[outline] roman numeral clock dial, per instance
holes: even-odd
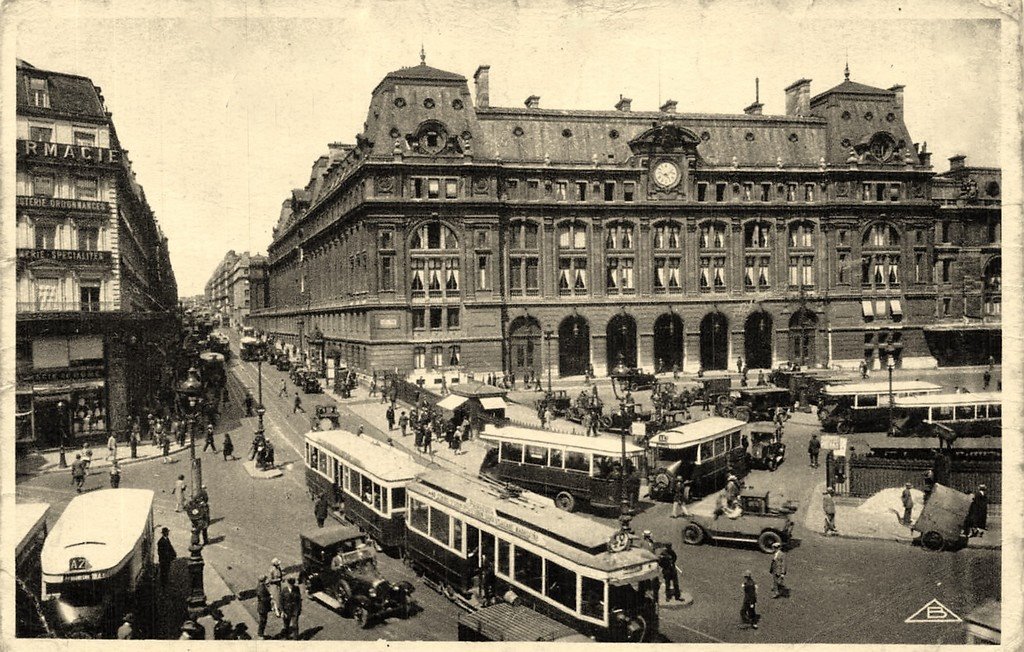
[[[672,161],[664,160],[657,163],[653,169],[653,179],[656,185],[662,189],[669,189],[675,186],[679,182],[680,176],[680,171],[678,166]]]

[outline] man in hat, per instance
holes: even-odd
[[[294,640],[298,639],[300,632],[299,622],[302,609],[302,602],[301,589],[296,583],[296,578],[290,575],[287,579],[287,585],[282,588],[282,606],[284,625],[284,636]]]
[[[836,510],[834,498],[834,489],[830,486],[823,494],[823,509],[825,520],[824,532],[825,536],[831,536],[838,533],[835,523]]]
[[[788,596],[788,590],[784,583],[785,576],[787,571],[786,559],[780,542],[775,542],[772,547],[774,551],[770,567],[770,573],[773,579],[773,598],[785,597]]]
[[[749,570],[744,573],[744,579],[741,587],[743,590],[743,601],[741,611],[741,618],[743,622],[750,625],[753,629],[757,629],[760,616],[756,611],[757,595],[757,586],[752,578],[752,574]]]
[[[819,456],[821,448],[821,442],[816,433],[812,433],[812,435],[808,445],[809,466],[813,468],[818,468],[819,464]]]
[[[985,484],[979,484],[977,490],[974,492],[968,514],[968,536],[975,536],[982,537],[987,527],[987,489]]]
[[[912,487],[912,483],[906,483],[901,495],[901,499],[904,511],[903,510],[902,524],[910,527],[912,518],[912,512],[914,503],[911,491]]]
[[[273,611],[278,618],[282,617],[281,606],[281,596],[283,577],[283,572],[281,568],[281,563],[279,559],[275,558],[271,561],[272,567],[269,573],[268,582],[272,600]]]
[[[212,449],[216,454],[217,450],[215,445],[214,434],[214,427],[211,423],[207,427],[204,446],[203,451],[204,452],[208,449]]]
[[[115,458],[112,462],[111,467],[109,472],[110,476],[110,484],[111,488],[118,488],[121,480],[121,471],[119,461]]]
[[[727,478],[727,482],[725,490],[727,504],[731,509],[736,502],[740,493],[740,489],[738,479],[735,475],[730,473]]]
[[[654,541],[650,530],[644,530],[642,537],[641,546],[647,549],[653,553],[656,546]]]
[[[667,542],[658,555],[658,562],[665,583],[666,601],[674,599],[678,601],[682,600],[679,584],[678,576],[678,572],[676,568],[677,554],[673,549],[671,542]]]
[[[81,493],[84,485],[86,474],[86,463],[82,458],[81,454],[76,454],[76,458],[71,467],[72,481],[75,486],[78,493]]]
[[[265,633],[268,616],[273,607],[273,601],[268,584],[268,579],[266,574],[262,574],[259,578],[256,590],[256,607],[259,620],[258,625],[257,638],[261,640],[265,638]]]
[[[171,564],[176,557],[176,552],[172,544],[169,539],[169,528],[163,527],[161,531],[162,535],[157,544],[158,562],[160,583],[165,586],[169,577],[169,573]]]
[[[326,493],[321,493],[316,500],[314,507],[314,513],[318,528],[323,528],[329,512],[329,507],[327,495]]]

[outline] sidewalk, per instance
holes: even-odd
[[[35,451],[16,458],[16,475],[36,475],[60,472],[70,473],[70,468],[75,460],[75,456],[82,452],[82,448],[65,448],[66,469],[59,466],[59,449]],[[130,449],[127,445],[119,443],[117,450],[120,467],[161,457],[163,449],[151,443],[137,445],[137,458],[130,458]],[[87,475],[95,475],[108,470],[112,462],[106,457],[108,452],[105,446],[101,447],[92,447],[93,457]],[[188,449],[187,444],[182,447],[172,444],[170,451],[170,456]]]
[[[899,522],[903,511],[901,501],[902,488],[897,487],[881,491],[866,499],[840,496],[836,497],[836,526],[839,532],[838,537],[858,539],[881,539],[911,544],[918,534]],[[990,505],[987,530],[984,537],[969,538],[967,548],[992,549],[1001,549],[1001,513],[998,505]],[[825,489],[824,482],[815,487],[802,524],[814,536],[822,536],[824,518],[821,506],[821,497]],[[914,504],[912,512],[912,523],[919,517],[924,503],[923,494],[920,490],[912,489]]]

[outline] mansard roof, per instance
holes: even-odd
[[[820,99],[832,94],[863,95],[881,95],[891,97],[895,95],[894,91],[870,86],[846,79],[838,85],[815,96],[811,99],[811,103],[815,103]]]
[[[90,79],[82,76],[59,72],[48,71],[38,68],[19,60],[17,71],[18,82],[16,92],[17,111],[22,112],[53,112],[65,114],[77,117],[107,122],[106,111],[98,91]],[[28,77],[46,79],[49,93],[49,108],[37,107],[29,103],[28,86]]]

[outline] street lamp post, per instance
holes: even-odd
[[[894,405],[893,382],[894,363],[893,356],[895,350],[891,342],[886,345],[888,378],[888,396],[889,400],[888,407],[888,435],[893,436],[895,427],[894,420]]]
[[[57,405],[61,420],[59,432],[59,468],[67,468],[66,453],[64,444],[66,427],[70,417],[68,413],[69,407],[62,399]]]
[[[552,367],[551,346],[551,342],[553,335],[553,329],[549,329],[544,332],[544,334],[547,346],[547,360],[548,394],[551,395],[552,391]]]
[[[632,412],[627,413],[627,407],[625,395],[620,398],[620,411],[623,417],[621,432],[621,457],[620,462],[621,468],[619,476],[620,506],[619,520],[622,532],[631,532],[630,524],[632,516],[632,512],[627,492],[627,484],[626,480],[627,472],[626,441],[627,435],[630,427]]]
[[[195,367],[189,369],[188,378],[178,387],[177,392],[188,404],[187,425],[189,433],[189,445],[191,472],[191,500],[189,504],[189,515],[192,525],[188,566],[190,578],[190,592],[187,598],[189,618],[194,621],[205,613],[207,604],[203,583],[204,568],[205,564],[202,555],[203,546],[200,542],[200,532],[202,515],[198,513],[198,503],[197,498],[202,485],[201,460],[195,457],[195,423],[201,402],[202,384],[198,379]]]

